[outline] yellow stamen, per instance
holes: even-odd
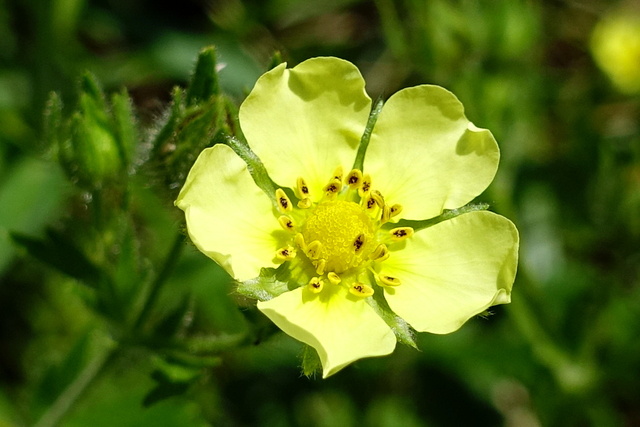
[[[381,224],[388,222],[391,216],[390,211],[391,213],[391,209],[388,205],[384,205],[382,208],[382,212],[380,222],[381,220]]]
[[[398,227],[391,230],[390,231],[391,239],[394,241],[400,241],[406,239],[410,237],[414,234],[414,229],[410,227]]]
[[[298,208],[305,209],[309,208],[312,204],[312,202],[310,198],[306,198],[298,201],[297,206]]]
[[[373,210],[377,205],[375,200],[371,195],[367,195],[366,197],[362,199],[362,202],[363,206],[367,211],[372,212]]]
[[[322,291],[324,283],[325,282],[318,277],[314,277],[312,278],[311,278],[307,286],[307,289],[311,292],[316,294]]]
[[[301,233],[297,233],[294,238],[294,241],[297,245],[302,251],[306,251],[307,247],[306,243],[305,242],[304,237]]]
[[[402,209],[402,205],[399,204],[395,204],[391,206],[390,211],[390,216],[393,217],[394,217],[400,214],[403,208]]]
[[[316,262],[315,267],[316,265],[316,273],[320,275],[323,275],[326,267],[326,260],[324,259],[320,259]]]
[[[315,240],[308,244],[306,248],[306,252],[307,256],[311,259],[317,259],[319,256],[322,249],[322,244],[319,240]]]
[[[397,278],[392,276],[384,275],[379,275],[378,277],[380,281],[383,285],[392,286],[399,286],[401,283],[400,279]]]
[[[288,246],[277,250],[276,254],[276,258],[283,261],[288,261],[294,259],[296,256],[296,250],[292,246]]]
[[[305,181],[302,177],[298,177],[297,179],[296,192],[296,196],[300,199],[305,199],[309,198],[310,194],[309,189]]]
[[[370,260],[381,262],[387,259],[390,255],[387,247],[385,244],[380,244],[369,256]]]
[[[276,191],[275,195],[279,210],[283,213],[292,211],[292,205],[290,200],[284,191],[280,188],[279,187]]]
[[[384,206],[384,198],[380,192],[376,190],[372,190],[374,191],[371,191],[371,196],[374,200],[377,205],[381,208]]]
[[[373,295],[374,291],[373,288],[365,284],[357,282],[355,282],[349,289],[350,293],[358,297],[364,298]]]
[[[335,180],[342,181],[343,177],[343,168],[342,166],[338,166],[335,170],[333,174],[332,180]]]
[[[372,182],[371,177],[369,174],[364,174],[362,178],[362,183],[358,190],[358,194],[362,197],[370,191]]]
[[[285,215],[283,215],[278,218],[278,221],[283,229],[287,231],[294,232],[295,230],[295,225],[292,219]]]
[[[357,169],[353,169],[347,176],[345,179],[345,184],[349,186],[351,189],[355,189],[359,188],[362,184],[362,173],[361,171]]]
[[[326,185],[323,189],[323,190],[328,198],[331,199],[335,198],[337,194],[338,194],[342,187],[342,180],[334,179]]]
[[[338,284],[341,282],[341,278],[334,272],[329,272],[327,275],[328,280],[333,284],[337,285]]]

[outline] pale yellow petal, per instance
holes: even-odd
[[[268,301],[258,302],[258,308],[287,334],[298,340],[311,346],[317,351],[323,366],[323,377],[327,377],[337,372],[347,365],[361,358],[386,355],[395,349],[396,337],[387,325],[375,312],[364,299],[353,296],[342,286],[326,283],[321,294],[313,294],[303,287],[285,293]]]
[[[358,69],[352,63],[336,58],[322,57],[307,60],[288,70],[285,64],[281,64],[260,77],[252,91],[240,107],[239,116],[242,130],[251,147],[264,163],[271,177],[279,186],[294,188],[298,177],[303,177],[309,186],[312,198],[317,201],[322,193],[321,188],[328,183],[336,167],[341,166],[347,174],[354,161],[356,151],[370,112],[371,101],[364,89],[364,81]]]
[[[393,251],[389,259],[382,264],[381,274],[399,278],[401,285],[393,287],[385,287],[385,296],[392,310],[402,317],[418,331],[437,333],[448,333],[456,330],[471,317],[480,313],[495,304],[508,303],[517,266],[518,252],[518,233],[514,225],[508,219],[487,211],[478,211],[461,215],[418,232],[409,239],[399,244],[403,248]]]
[[[269,198],[256,186],[244,163],[227,145],[219,144],[203,151],[195,162],[175,203],[185,214],[189,236],[198,249],[221,265],[233,278],[242,281],[258,276],[261,267],[275,266],[274,260],[275,252],[283,244],[283,231],[273,213],[273,208]]]
[[[495,175],[499,160],[499,150],[496,142],[489,130],[477,128],[465,118],[462,105],[454,95],[439,86],[423,85],[402,90],[391,96],[383,107],[373,131],[364,162],[364,171],[372,176],[374,188],[382,193],[387,203],[403,205],[401,217],[408,219],[426,219],[439,215],[443,209],[453,209],[464,205],[485,190]]]

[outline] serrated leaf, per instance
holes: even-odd
[[[269,268],[262,268],[260,274],[257,278],[238,283],[236,290],[241,295],[262,301],[269,300],[285,292],[290,290],[289,285],[289,274],[288,267],[284,264],[277,269]]]

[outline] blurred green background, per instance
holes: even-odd
[[[414,0],[226,0],[163,2],[145,0],[0,0],[0,426],[254,426],[640,426],[640,7],[636,1]],[[292,65],[314,56],[329,55],[349,59],[361,69],[373,98],[424,82],[451,89],[464,103],[469,120],[494,132],[503,155],[497,179],[479,199],[516,222],[521,234],[520,266],[510,305],[492,308],[493,316],[471,319],[459,332],[444,336],[419,334],[420,353],[400,345],[392,356],[359,361],[326,381],[300,376],[301,345],[278,332],[248,302],[233,295],[233,284],[220,269],[186,242],[181,214],[171,203],[199,150],[235,128],[233,113],[259,75],[273,63],[275,51]],[[200,50],[208,46],[199,64],[220,69],[219,80],[191,78]]]

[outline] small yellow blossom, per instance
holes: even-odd
[[[595,27],[591,40],[591,50],[598,65],[610,78],[620,91],[631,94],[640,93],[640,8],[630,9],[617,10],[605,16]]]
[[[352,63],[334,58],[312,58],[289,70],[283,63],[262,76],[239,110],[240,125],[248,143],[278,187],[267,195],[254,181],[249,168],[228,145],[219,144],[203,151],[194,165],[175,204],[185,212],[189,234],[195,245],[237,280],[248,284],[268,268],[277,269],[286,284],[259,294],[258,308],[287,334],[313,347],[318,352],[326,378],[359,358],[390,354],[398,340],[405,341],[400,330],[407,323],[418,332],[449,333],[494,304],[508,303],[517,265],[518,235],[515,226],[503,216],[479,210],[432,219],[468,204],[490,184],[497,169],[500,153],[492,134],[469,123],[457,98],[441,87],[426,85],[401,90],[388,99],[371,128],[370,113],[373,107],[360,72]]]

